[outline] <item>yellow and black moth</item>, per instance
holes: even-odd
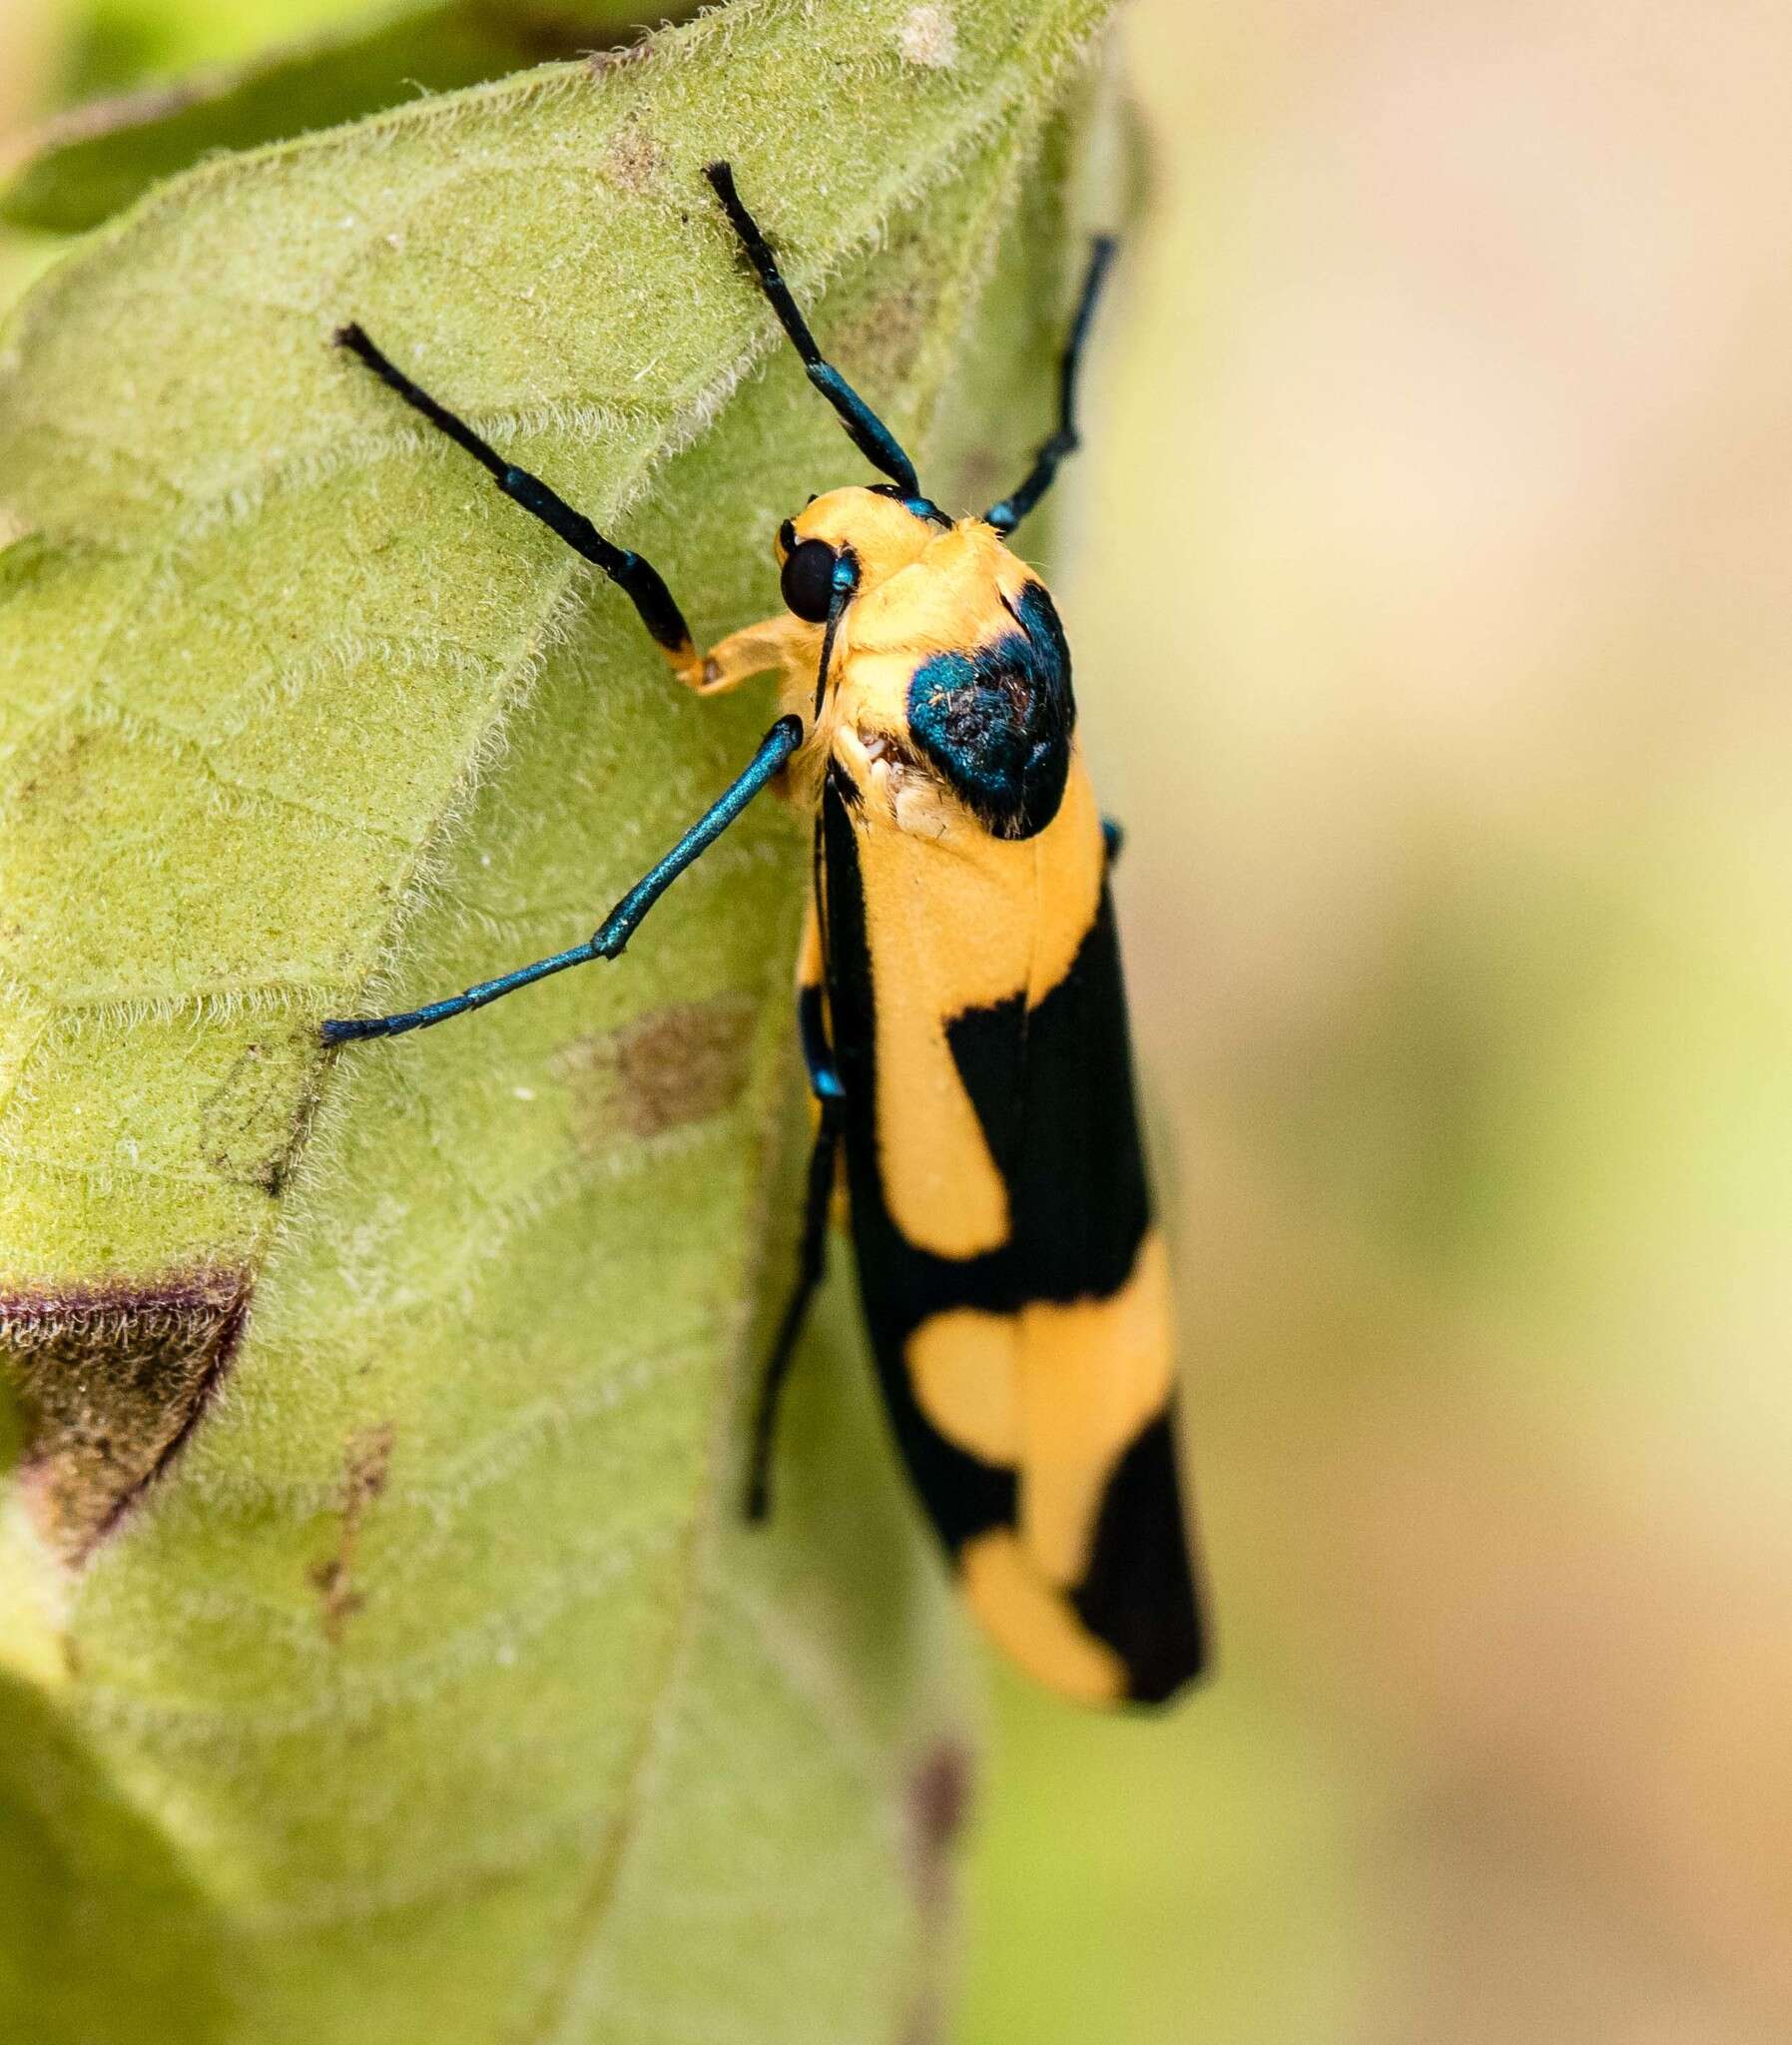
[[[815,817],[812,895],[799,969],[799,1027],[818,1112],[798,1279],[766,1369],[754,1435],[749,1513],[765,1513],[779,1393],[824,1262],[828,1215],[843,1180],[866,1319],[896,1440],[973,1611],[998,1644],[1038,1680],[1087,1703],[1164,1702],[1200,1670],[1205,1648],[1173,1435],[1173,1348],[1167,1267],[1142,1157],[1108,868],[1117,835],[1101,821],[1076,735],[1069,654],[1050,594],[1005,542],[1074,447],[1077,360],[1113,244],[1097,242],[1063,355],[1059,424],[1018,489],[980,515],[952,520],[921,493],[912,463],[885,424],[821,352],[725,163],[705,173],[807,374],[886,482],[831,490],[781,525],[776,544],[786,611],[699,652],[663,579],[415,384],[352,324],[335,339],[628,595],[681,683],[709,695],[775,671],[783,707],[745,771],[581,945],[410,1013],[324,1023],[325,1042],[402,1034],[485,1005],[547,975],[620,952],[656,899],[768,785]]]

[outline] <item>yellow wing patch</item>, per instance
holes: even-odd
[[[1156,1229],[1145,1234],[1128,1281],[1111,1297],[1063,1303],[1033,1300],[1011,1315],[964,1307],[932,1315],[908,1339],[906,1358],[917,1403],[938,1433],[983,1461],[1016,1470],[1019,1487],[1019,1531],[1028,1563],[1049,1585],[1072,1587],[1085,1573],[1101,1501],[1114,1470],[1142,1429],[1166,1408],[1172,1387],[1168,1255]]]
[[[1126,1694],[1126,1668],[1115,1652],[1086,1631],[1062,1597],[1044,1585],[1013,1532],[1000,1528],[971,1539],[960,1552],[961,1581],[968,1606],[999,1648],[1032,1677],[1075,1701],[1093,1704],[1112,1704]]]
[[[1012,1467],[1021,1460],[1023,1317],[958,1308],[932,1316],[910,1335],[905,1354],[915,1399],[925,1417],[944,1438],[990,1465]]]

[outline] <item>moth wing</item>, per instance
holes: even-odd
[[[965,1543],[958,1553],[968,1601],[1001,1646],[1039,1677],[1077,1696],[1162,1702],[1200,1672],[1205,1648],[1174,1439],[1174,1341],[1167,1254],[1152,1217],[1137,1123],[1125,1003],[1112,903],[1104,884],[1095,919],[1061,979],[1026,999],[965,1013],[947,1024],[952,1053],[1008,1189],[1011,1215],[1006,1297],[998,1304],[952,1308],[924,1320],[908,1340],[908,1362],[922,1410],[951,1430],[981,1401],[982,1447],[1016,1472],[1013,1520]]]
[[[1027,845],[994,841],[950,859],[898,832],[866,824],[849,795],[831,788],[823,804],[828,1000],[845,1099],[847,1174],[863,1305],[897,1446],[982,1624],[1016,1661],[1054,1689],[1091,1703],[1161,1702],[1199,1671],[1204,1647],[1172,1435],[1172,1338],[1164,1247],[1152,1223],[1136,1117],[1124,995],[1098,816],[1078,762],[1059,818]],[[976,977],[995,996],[981,1001],[953,994]]]

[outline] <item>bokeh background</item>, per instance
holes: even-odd
[[[1791,14],[1765,0],[1134,0],[1127,29],[1150,137],[1154,188],[1101,349],[1080,509],[1060,532],[1060,584],[1103,792],[1133,828],[1120,881],[1140,1029],[1182,1241],[1191,1425],[1223,1640],[1220,1681],[1166,1722],[1095,1722],[990,1671],[998,1722],[967,1871],[961,2045],[1765,2045],[1792,2035],[1792,1417],[1785,1346],[1792,1305],[1792,605]],[[357,8],[358,0],[6,0],[0,11],[0,133],[69,98],[238,52]],[[0,294],[50,251],[0,242]]]

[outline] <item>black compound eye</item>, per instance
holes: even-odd
[[[825,623],[829,617],[833,601],[833,579],[837,556],[836,550],[823,540],[803,540],[790,553],[782,569],[781,583],[783,598],[788,608],[799,617],[811,623]]]
[[[778,543],[782,556],[786,558],[794,551],[798,543],[793,521],[787,518],[783,521],[778,529]]]

